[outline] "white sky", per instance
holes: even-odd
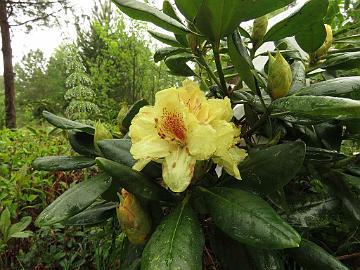
[[[13,28],[12,42],[13,52],[13,60],[14,64],[17,62],[21,61],[22,57],[26,54],[31,50],[41,49],[44,53],[46,58],[50,57],[54,49],[63,42],[67,40],[68,41],[74,40],[76,36],[76,32],[73,26],[69,25],[62,28],[44,28],[42,29],[36,28],[28,34],[24,33],[23,29]],[[91,10],[96,0],[71,0],[71,3],[75,8],[79,14],[91,15]],[[160,9],[161,7],[162,0],[153,0]],[[0,58],[0,74],[3,70],[3,65],[2,56]],[[307,0],[298,0],[298,2],[303,2]]]

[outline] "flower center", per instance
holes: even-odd
[[[160,120],[156,118],[155,121],[158,134],[162,139],[167,139],[171,141],[172,141],[176,140],[182,144],[186,143],[185,142],[186,136],[186,130],[183,117],[181,113],[173,112],[175,111],[170,111],[165,108],[164,107],[162,115]]]

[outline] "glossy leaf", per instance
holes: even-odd
[[[247,251],[252,261],[253,267],[254,265],[254,270],[285,270],[284,265],[284,263],[282,259],[277,252],[277,251],[270,250],[266,250],[256,247],[257,248],[250,247],[246,247]]]
[[[53,171],[66,171],[79,169],[86,168],[93,166],[95,164],[95,160],[92,158],[81,156],[49,156],[47,157],[42,157],[38,158],[33,162],[33,166],[36,170]]]
[[[274,41],[293,36],[317,22],[322,21],[322,19],[325,15],[327,11],[328,4],[328,0],[312,0],[308,1],[302,6],[273,26],[269,29],[264,38],[264,42],[267,41]]]
[[[186,52],[191,53],[184,48],[170,47],[165,47],[157,50],[154,55],[154,60],[155,62],[159,62],[159,61],[163,60],[172,55],[174,55]]]
[[[250,152],[248,157],[244,161],[240,163],[239,168],[243,181],[237,183],[237,185],[265,194],[269,194],[278,190],[287,184],[292,179],[293,179],[300,169],[303,163],[305,156],[305,145],[301,142],[294,142],[277,145],[262,150],[256,151],[252,153]]]
[[[287,218],[288,221],[292,226],[297,227],[307,228],[311,229],[324,227],[334,218],[334,214],[338,212],[340,201],[335,197],[324,196],[318,195],[313,195],[307,194],[306,196],[298,197],[300,196],[293,197],[288,199],[288,204],[290,209],[290,213]]]
[[[74,129],[82,131],[90,134],[94,134],[95,131],[93,127],[79,122],[73,121],[69,119],[61,117],[58,116],[47,111],[43,111],[43,117],[51,124],[61,129],[70,130]]]
[[[137,101],[129,108],[122,122],[122,132],[124,133],[128,132],[132,120],[142,107],[143,107],[150,104],[144,99],[142,99]]]
[[[320,148],[312,147],[308,147],[307,145],[306,150],[305,160],[312,162],[324,164],[338,161],[345,158],[347,157],[343,154],[339,153],[336,151],[328,150]]]
[[[293,74],[293,79],[291,87],[289,91],[289,94],[297,93],[298,91],[306,86],[306,82],[305,65],[301,62],[303,61],[294,61],[294,62],[291,66],[292,76]]]
[[[295,259],[297,263],[309,269],[314,270],[350,270],[345,266],[333,256],[328,253],[322,248],[310,241],[305,239],[302,239],[301,243],[299,248],[289,249],[288,251],[291,256]]]
[[[128,139],[106,139],[108,140],[103,140],[98,142],[98,145],[104,157],[108,159],[125,165],[129,167],[132,167],[135,163],[135,161],[130,153],[131,143],[132,142]]]
[[[181,34],[182,33],[186,33],[190,31],[184,27],[181,23],[167,15],[163,13],[159,10],[144,3],[134,0],[112,0],[119,9],[130,17],[137,20],[147,21],[152,23],[168,31]]]
[[[346,53],[340,53],[332,55],[326,59],[326,60],[321,67],[326,69],[333,70],[349,70],[360,67],[360,52],[348,52]]]
[[[141,270],[151,270],[156,269],[160,270],[181,269],[202,270],[202,259],[204,240],[200,224],[195,213],[191,208],[188,203],[183,202],[158,225],[158,226],[145,247],[142,257],[141,266]]]
[[[352,92],[360,92],[360,76],[352,76],[350,77],[342,77],[321,82],[313,84],[307,87],[301,89],[294,94],[296,95],[303,95],[322,96],[345,97],[351,97]]]
[[[178,40],[174,37],[161,33],[149,30],[148,32],[149,32],[151,36],[163,43],[174,47],[182,47],[183,45],[177,41]]]
[[[360,101],[350,99],[324,96],[290,96],[275,100],[271,105],[272,111],[273,114],[291,122],[296,122],[300,119],[307,119],[319,121],[341,120],[354,119],[360,119]]]
[[[111,183],[111,178],[104,174],[100,174],[100,175],[77,184],[72,187],[66,191],[53,202],[46,208],[41,213],[36,220],[35,225],[39,227],[50,225],[63,221],[79,213],[85,209],[95,201],[102,193],[108,189]]]
[[[322,46],[325,40],[326,36],[326,30],[322,20],[319,21],[312,24],[307,27],[303,28],[300,32],[296,33],[295,38],[300,47],[305,51],[309,53],[313,53]]]
[[[32,222],[32,218],[29,216],[25,216],[27,217],[23,217],[20,221],[16,223],[11,225],[8,232],[8,236],[9,238],[13,237],[14,234],[21,232],[27,228],[30,224]]]
[[[231,60],[241,78],[248,86],[251,90],[255,91],[256,89],[255,80],[254,76],[250,70],[254,68],[251,61],[245,46],[242,41],[240,36],[236,30],[232,35],[227,38],[227,43]]]
[[[198,11],[202,4],[203,0],[191,0],[193,1],[185,0],[175,0],[175,3],[177,7],[180,11],[185,17],[187,19],[192,22],[195,18],[198,12]]]
[[[187,77],[191,76],[195,76],[195,74],[193,70],[186,63],[194,57],[191,54],[187,53],[179,53],[181,54],[172,55],[166,58],[165,63],[166,65],[169,69],[171,74],[178,76],[183,76]]]
[[[110,202],[106,203],[100,204],[93,206],[91,206],[83,211],[74,216],[73,216],[66,220],[62,222],[62,224],[67,225],[84,226],[95,225],[104,222],[114,215],[116,214],[115,207],[116,209],[116,203],[114,202]]]
[[[94,146],[94,136],[85,132],[81,132],[75,131],[70,130],[69,132],[68,130],[68,136],[69,142],[73,150],[81,155],[93,157],[98,155]]]
[[[299,235],[294,229],[278,216],[276,212],[272,209],[270,205],[261,198],[249,192],[237,189],[225,188],[221,187],[208,189],[200,188],[211,216],[218,227],[227,234],[234,239],[245,244],[256,247],[260,246],[266,249],[280,249],[298,246],[301,239]]]
[[[195,20],[195,24],[202,34],[203,34],[213,41],[217,41],[221,38],[230,34],[239,26],[240,22],[260,17],[266,14],[290,4],[294,0],[259,0],[255,1],[251,0],[245,0],[241,1],[233,0],[210,0],[206,1],[202,1],[202,5],[198,7]]]
[[[113,161],[98,157],[96,160],[97,164],[108,174],[113,177],[113,182],[119,185],[118,191],[121,187],[137,196],[146,200],[158,200],[165,201],[171,199],[170,193],[159,185],[146,178],[144,175],[126,166]]]

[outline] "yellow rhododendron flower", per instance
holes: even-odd
[[[196,83],[191,81],[185,81],[182,87],[165,89],[156,93],[154,106],[146,106],[142,108],[132,121],[129,134],[132,141],[131,153],[137,161],[133,169],[141,171],[152,159],[162,163],[164,183],[174,192],[183,192],[189,185],[194,173],[195,164],[197,160],[206,160],[212,158],[214,162],[224,167],[227,172],[240,180],[240,175],[237,165],[246,155],[245,151],[235,146],[239,139],[240,131],[233,123],[229,122],[233,116],[230,100],[228,98],[207,100],[204,94]]]

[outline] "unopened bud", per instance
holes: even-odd
[[[95,125],[94,142],[95,149],[99,152],[101,152],[97,145],[97,142],[106,139],[111,139],[113,138],[111,133],[102,123],[98,122]]]
[[[268,25],[268,20],[267,15],[265,15],[261,17],[255,19],[253,24],[252,35],[251,37],[254,44],[255,45],[257,45],[262,42],[263,39],[266,33]]]
[[[138,199],[132,194],[128,192],[124,189],[122,189],[120,199],[120,203],[116,210],[119,223],[123,231],[127,236],[130,242],[137,245],[143,244],[147,239],[151,229],[151,220],[149,216],[143,208],[140,203]]]
[[[270,94],[273,99],[277,99],[283,97],[287,95],[292,83],[292,74],[290,66],[281,54],[280,52],[277,52],[275,58],[269,53],[268,76],[268,90]]]
[[[320,57],[326,54],[330,48],[332,44],[333,39],[333,35],[331,26],[327,24],[325,24],[326,34],[326,38],[323,44],[316,52],[316,57]]]

